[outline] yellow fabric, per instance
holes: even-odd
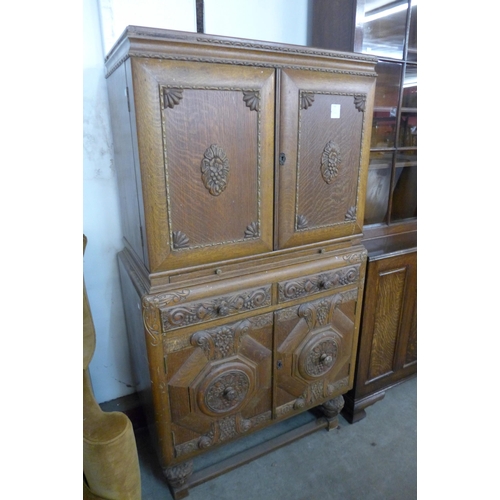
[[[141,500],[141,485],[139,464],[136,443],[132,425],[128,417],[120,412],[103,412],[94,397],[88,367],[95,349],[95,332],[84,283],[83,318],[83,337],[84,345],[83,360],[84,364],[83,377],[83,471],[87,484],[83,484],[83,500]],[[84,250],[85,252],[86,239],[84,235]]]

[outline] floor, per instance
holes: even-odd
[[[205,483],[190,488],[188,500],[312,500],[316,499],[369,500],[412,500],[417,498],[417,379],[413,378],[387,391],[384,399],[367,408],[367,417],[352,425],[340,416],[338,428],[328,432],[322,429],[314,433]],[[138,430],[136,436],[141,468],[142,500],[172,500],[171,496],[145,430]],[[233,451],[224,449],[221,453],[228,453]]]

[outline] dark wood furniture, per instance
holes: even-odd
[[[345,396],[345,405],[341,414],[352,424],[367,415],[364,408],[384,398],[386,390],[416,375],[417,371],[417,250],[415,236],[411,234],[404,237],[379,239],[374,241],[365,242],[369,253],[357,366],[354,387]]]
[[[344,401],[342,397],[353,385],[367,252],[361,243],[375,82],[374,57],[191,33],[129,27],[106,58],[109,95],[125,244],[119,260],[130,347],[137,382],[163,469],[175,499],[184,497],[192,485],[318,428],[334,428]],[[193,459],[214,448],[318,406],[325,415],[302,430],[293,432],[208,471],[193,471]]]
[[[359,0],[346,6],[346,2],[325,0],[317,0],[310,4],[312,25],[310,43],[317,47],[348,50],[376,55],[379,59],[376,66],[377,76],[364,223],[363,243],[369,251],[364,307],[357,362],[355,386],[346,396],[346,403],[341,414],[352,423],[365,416],[365,408],[382,398],[386,390],[416,374],[416,270],[417,248],[417,6],[409,1],[394,2],[387,0]],[[336,31],[326,28],[333,25],[337,26]]]

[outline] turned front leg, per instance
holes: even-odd
[[[163,469],[164,476],[166,477],[168,485],[175,500],[179,500],[189,495],[189,478],[193,472],[193,461],[187,461],[182,463]]]
[[[344,400],[343,396],[339,396],[335,398],[330,400],[329,400],[324,403],[319,407],[327,419],[328,423],[327,430],[332,430],[338,426],[338,416],[344,406]]]

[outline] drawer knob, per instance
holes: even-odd
[[[224,391],[223,393],[223,397],[227,400],[230,401],[232,401],[237,398],[238,394],[236,390],[235,389],[231,387],[227,387]]]
[[[333,361],[333,357],[330,355],[326,355],[328,354],[324,353],[320,356],[319,361],[324,365],[329,366],[331,365]]]

